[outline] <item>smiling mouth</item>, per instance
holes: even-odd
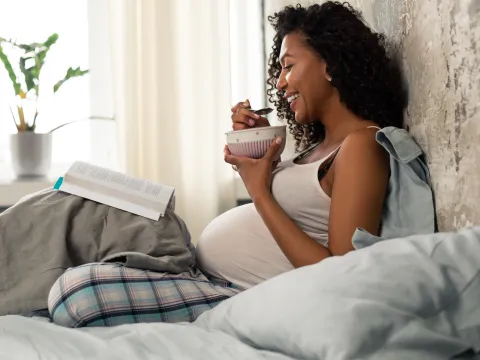
[[[291,104],[296,100],[299,98],[299,94],[297,93],[295,94],[294,94],[288,97],[287,100],[289,104]]]

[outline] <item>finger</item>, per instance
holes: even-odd
[[[241,108],[250,108],[250,103],[248,99],[246,101],[237,103],[234,107],[231,108],[232,113],[234,113]]]
[[[255,127],[266,127],[270,126],[270,124],[267,118],[260,116],[259,119],[255,120]]]
[[[248,129],[251,127],[243,123],[234,123],[232,126],[233,130],[235,131]]]
[[[225,162],[238,167],[240,160],[238,157],[232,155],[230,151],[229,150],[228,145],[225,145],[224,150],[224,160]]]
[[[243,108],[240,108],[238,112],[234,113],[231,117],[233,123],[241,123],[245,124],[249,126],[254,126],[261,118],[261,116],[255,114],[251,111],[247,109]]]
[[[237,114],[246,116],[252,119],[258,119],[262,116],[256,114],[250,109],[244,108],[240,108],[237,113]]]
[[[270,126],[268,119],[259,115],[255,114],[253,111],[246,109],[240,109],[238,113],[232,115],[232,118],[234,122],[242,122],[249,125],[251,127],[261,127]]]
[[[231,112],[234,113],[235,113],[241,108],[242,108],[246,107],[244,102],[240,102],[238,103],[231,108]]]
[[[225,153],[224,157],[224,161],[229,164],[234,165],[238,168],[240,167],[241,159],[238,157],[234,156],[230,154]]]
[[[280,149],[281,145],[284,140],[282,137],[278,137],[274,140],[273,140],[269,148],[264,156],[264,159],[271,161],[273,163],[275,160],[275,158],[279,149]]]
[[[252,123],[254,124],[253,125],[247,124],[243,121],[234,122],[236,121],[234,121],[232,126],[233,130],[241,130],[254,128],[261,127],[266,127],[270,126],[270,124],[267,119],[263,118],[261,118]]]

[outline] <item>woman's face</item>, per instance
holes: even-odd
[[[304,124],[321,119],[321,115],[324,107],[330,97],[334,96],[334,89],[327,79],[326,64],[315,52],[308,47],[300,33],[291,33],[286,35],[283,39],[281,47],[279,60],[282,67],[282,71],[277,82],[277,89],[282,90],[290,105],[290,109],[294,112],[296,122]]]

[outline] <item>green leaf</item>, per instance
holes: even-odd
[[[36,126],[33,124],[31,125],[27,124],[24,131],[33,132],[35,131]]]
[[[36,51],[36,55],[38,59],[40,64],[40,69],[42,65],[43,66],[45,58],[46,58],[47,54],[51,47],[53,45],[56,43],[59,37],[58,34],[54,33],[43,43],[39,45]]]
[[[17,129],[17,131],[20,131],[21,130],[19,125],[17,123],[14,115],[12,110],[10,106],[9,107],[9,108],[13,121],[14,122]]]
[[[21,70],[23,74],[25,79],[25,83],[27,87],[27,92],[34,88],[35,88],[35,81],[33,80],[37,79],[35,70],[36,70],[35,66],[32,66],[28,68],[26,68],[26,61],[33,58],[29,58],[21,57],[19,62],[20,66],[20,70]]]
[[[31,126],[32,127],[32,131],[34,131],[36,127],[36,122],[38,115],[38,110],[36,110],[33,122]]]
[[[25,44],[19,44],[14,42],[10,42],[14,45],[23,50],[27,53],[34,52],[36,48],[40,45],[39,43]]]
[[[21,85],[17,80],[16,74],[15,73],[7,56],[4,52],[2,47],[0,44],[0,59],[4,65],[4,66],[7,71],[14,88],[15,94],[16,95],[18,95],[21,91]]]
[[[25,53],[34,52],[36,48],[37,48],[43,44],[38,43],[24,44],[20,44],[15,41],[12,39],[8,39],[0,38],[0,42],[6,42],[23,50],[24,50]]]
[[[49,37],[43,44],[44,47],[49,48],[54,44],[56,43],[59,37],[59,35],[55,33],[50,36]]]
[[[40,71],[43,65],[43,62],[37,57],[35,57],[35,67],[32,68],[32,73],[36,80],[35,83],[35,87],[34,87],[37,97],[39,96],[39,83]]]
[[[90,71],[88,70],[81,70],[79,66],[75,69],[74,70],[71,66],[67,71],[67,72],[64,78],[56,83],[53,89],[55,94],[55,92],[57,92],[60,87],[67,81],[72,78],[76,77],[80,77],[88,73]]]

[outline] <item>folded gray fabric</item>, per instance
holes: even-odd
[[[195,262],[194,249],[186,226],[182,219],[170,208],[158,222],[73,195],[68,194],[51,189],[46,189],[24,198],[0,215],[0,315],[15,314],[26,315],[36,310],[46,308],[48,293],[54,282],[68,268],[92,262],[105,261],[123,262],[128,266],[163,272],[179,273],[189,271]]]

